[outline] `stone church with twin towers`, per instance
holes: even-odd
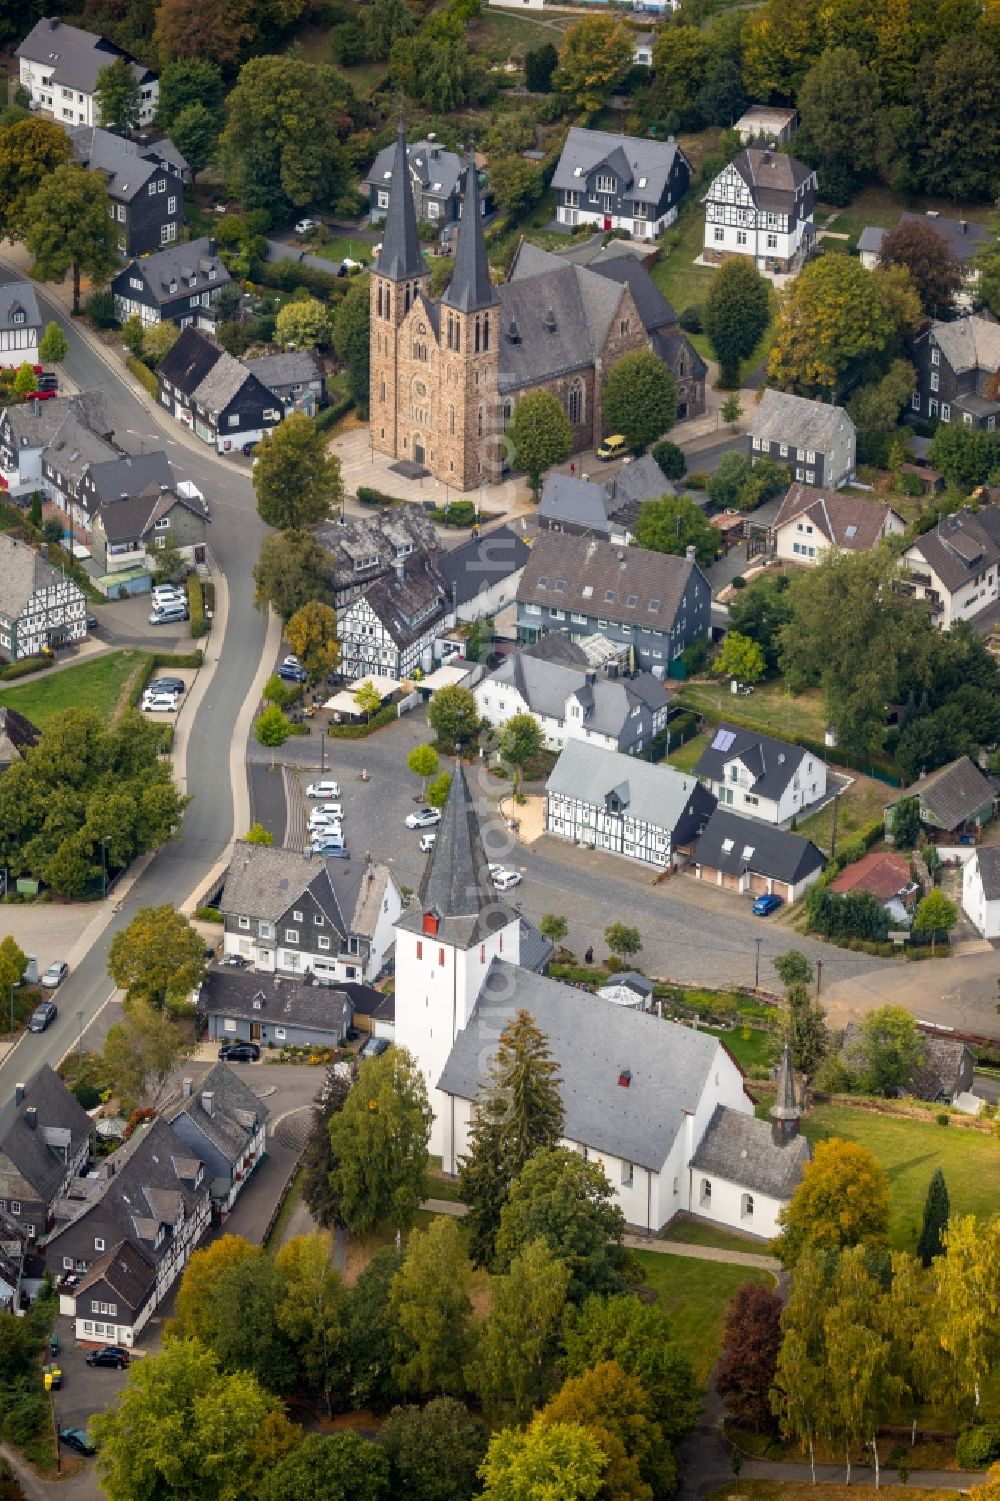
[[[430,271],[421,250],[404,131],[400,126],[391,169],[391,188],[383,238],[371,276],[370,425],[373,448],[397,461],[409,461],[463,492],[498,481],[510,456],[504,438],[518,400],[529,392],[545,388],[558,399],[572,426],[574,452],[595,447],[604,435],[602,396],[606,376],[619,358],[632,350],[651,348],[671,368],[678,386],[678,418],[695,414],[704,407],[704,363],[678,329],[676,315],[636,256],[612,242],[584,267],[522,241],[506,281],[495,287],[489,273],[479,177],[471,156],[466,166],[462,214],[451,280],[440,299],[430,296]]]

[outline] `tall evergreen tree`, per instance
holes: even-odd
[[[564,1118],[557,1064],[550,1058],[547,1041],[528,1012],[521,1009],[503,1033],[489,1071],[488,1084],[477,1102],[475,1118],[470,1134],[470,1154],[460,1163],[459,1188],[461,1198],[470,1206],[471,1256],[477,1267],[490,1264],[502,1209],[507,1199],[509,1185],[536,1150],[555,1146],[561,1135]]]
[[[943,1172],[939,1165],[935,1170],[930,1181],[923,1212],[923,1224],[916,1252],[924,1267],[929,1267],[934,1258],[942,1254],[943,1250],[942,1234],[947,1226],[950,1214],[950,1200]]]

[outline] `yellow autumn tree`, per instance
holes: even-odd
[[[887,1240],[889,1212],[889,1186],[887,1176],[870,1150],[857,1143],[834,1138],[816,1145],[813,1160],[806,1166],[801,1184],[788,1205],[779,1213],[782,1232],[775,1246],[785,1264],[792,1267],[807,1249],[838,1251],[860,1243],[881,1244]]]
[[[633,49],[632,34],[622,21],[611,15],[596,15],[586,17],[567,29],[560,54],[556,85],[570,96],[575,109],[593,114],[602,107],[608,95],[623,78],[631,66]]]

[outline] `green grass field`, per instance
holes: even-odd
[[[852,772],[854,780],[840,798],[837,814],[837,831],[838,849],[873,821],[881,817],[885,804],[894,792],[893,788],[883,782]],[[802,837],[811,839],[823,850],[830,851],[833,826],[833,807],[832,803],[799,823],[797,831]]]
[[[749,1281],[773,1287],[774,1277],[762,1270],[639,1250],[635,1255],[641,1267],[641,1282],[657,1292],[657,1306],[668,1315],[674,1337],[691,1360],[700,1384],[706,1382],[719,1353],[726,1308],[738,1288]]]
[[[662,1239],[669,1242],[697,1245],[727,1250],[767,1253],[766,1244],[750,1237],[745,1237],[711,1224],[678,1218],[670,1223],[661,1234]]]
[[[323,244],[309,244],[309,251],[324,259],[339,262],[349,257],[366,265],[371,261],[372,246],[363,240],[343,237],[334,237]]]
[[[693,773],[696,766],[704,751],[710,744],[714,734],[714,729],[704,731],[694,736],[677,749],[671,749],[667,761],[670,766],[682,772]]]
[[[133,651],[118,651],[0,689],[0,705],[20,711],[41,729],[57,714],[69,708],[79,707],[94,708],[105,718],[109,718],[120,701],[125,686],[133,674],[149,660],[146,654]]]
[[[752,695],[735,699],[726,685],[697,681],[683,684],[679,696],[683,705],[702,712],[711,724],[726,720],[728,714],[732,713],[752,727],[785,738],[797,733],[822,742],[827,720],[822,695],[817,689],[793,696],[787,691],[782,680],[757,684]]]
[[[778,1059],[781,1049],[781,1042],[778,1034],[751,1027],[737,1027],[723,1032],[709,1028],[702,1029],[721,1039],[731,1054],[741,1066],[749,1071],[767,1068]]]
[[[983,1219],[997,1212],[1000,1177],[1000,1138],[952,1127],[946,1128],[909,1119],[883,1116],[847,1106],[819,1105],[803,1120],[803,1131],[813,1142],[836,1136],[868,1146],[889,1175],[891,1190],[890,1238],[895,1248],[914,1252],[919,1235],[927,1186],[936,1167],[940,1166],[946,1179],[953,1216],[972,1213]]]

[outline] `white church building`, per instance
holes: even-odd
[[[523,1009],[532,1015],[560,1069],[565,1145],[602,1164],[629,1225],[655,1234],[680,1210],[768,1239],[778,1232],[777,1216],[799,1183],[812,1151],[800,1132],[789,1056],[783,1059],[772,1123],[756,1119],[742,1070],[719,1039],[549,979],[520,963],[525,920],[492,886],[476,813],[460,765],[416,900],[396,925],[396,1042],[410,1051],[424,1074],[434,1118],[430,1147],[451,1175],[467,1150],[475,1102],[503,1031]]]

